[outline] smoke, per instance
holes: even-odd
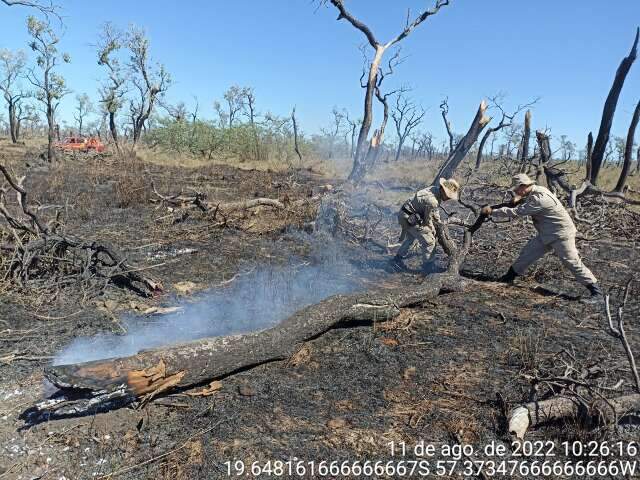
[[[354,291],[358,286],[359,271],[348,262],[343,251],[332,242],[317,249],[310,263],[294,258],[285,266],[261,266],[242,274],[226,287],[209,291],[180,305],[182,309],[178,312],[158,317],[145,317],[127,316],[121,321],[127,332],[123,335],[104,334],[76,339],[55,357],[54,365],[66,364],[133,355],[141,350],[208,337],[250,332],[273,326],[303,307],[316,303],[334,294]]]

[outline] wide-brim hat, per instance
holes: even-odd
[[[511,190],[513,191],[514,190],[518,187],[522,185],[528,186],[530,185],[534,185],[535,181],[533,180],[527,175],[523,173],[519,173],[521,174],[517,174],[512,177],[512,186]]]
[[[460,186],[456,180],[452,179],[448,179],[440,178],[439,183],[440,187],[444,190],[446,194],[449,199],[458,200],[459,198]]]

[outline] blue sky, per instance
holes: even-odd
[[[100,25],[107,20],[125,28],[131,22],[146,29],[151,41],[153,58],[165,64],[175,80],[167,98],[192,104],[194,94],[199,99],[203,116],[213,116],[212,104],[232,84],[255,87],[259,110],[287,115],[295,103],[303,130],[310,133],[329,123],[332,107],[347,108],[353,116],[361,115],[363,91],[358,87],[362,61],[358,46],[364,43],[364,36],[344,21],[337,22],[334,7],[319,7],[313,0],[190,0],[179,2],[164,0],[115,1],[58,0],[63,7],[65,31],[60,47],[71,55],[72,63],[60,68],[74,92],[62,104],[60,114],[70,121],[75,93],[86,92],[94,98],[103,73],[96,63],[95,44]],[[458,133],[466,129],[481,99],[500,91],[507,94],[507,107],[526,102],[537,96],[542,97],[533,114],[534,128],[550,127],[554,136],[566,134],[582,148],[589,130],[597,131],[603,104],[620,60],[628,53],[640,18],[640,0],[534,0],[452,0],[451,5],[426,21],[402,43],[405,60],[387,86],[411,85],[414,98],[428,109],[424,127],[443,140],[444,132],[438,106],[444,95],[449,97],[451,122]],[[408,7],[415,13],[433,1],[415,0],[345,0],[348,10],[370,26],[380,41],[398,33],[405,20]],[[0,6],[0,48],[27,49],[26,16],[32,12],[28,8]],[[614,134],[625,135],[635,103],[640,99],[640,60],[632,69],[622,94],[614,124]]]

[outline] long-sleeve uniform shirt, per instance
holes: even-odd
[[[566,239],[575,237],[576,232],[576,228],[571,217],[558,198],[546,188],[541,186],[535,185],[523,203],[514,208],[504,207],[493,211],[492,215],[496,218],[511,218],[527,216],[531,216],[535,227],[538,233],[540,238],[545,245],[552,243],[559,239]]]
[[[497,218],[512,218],[524,216],[531,216],[538,235],[529,240],[512,266],[515,272],[519,274],[524,274],[528,267],[549,252],[553,251],[579,282],[585,285],[595,284],[597,280],[593,274],[583,263],[575,244],[575,236],[577,231],[572,219],[557,197],[546,188],[535,185],[522,204],[514,208],[504,207],[493,211],[493,216]]]

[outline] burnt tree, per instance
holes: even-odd
[[[330,3],[339,11],[338,20],[346,20],[355,28],[364,34],[368,43],[374,51],[374,56],[368,67],[364,105],[363,121],[358,136],[352,169],[348,179],[356,183],[364,178],[367,168],[367,142],[373,119],[373,103],[379,76],[380,65],[386,51],[410,35],[413,30],[431,16],[435,15],[443,7],[449,5],[449,0],[437,0],[433,8],[424,10],[411,22],[408,17],[404,29],[396,36],[385,43],[380,42],[369,27],[351,14],[346,8],[343,0],[322,0],[322,3]]]
[[[636,34],[634,42],[629,55],[622,60],[616,72],[613,84],[605,102],[599,130],[594,144],[591,162],[591,168],[589,181],[593,186],[597,185],[598,176],[603,163],[612,125],[613,119],[617,105],[618,99],[628,73],[637,56],[637,49],[640,33],[640,28],[638,28]]]
[[[624,154],[624,160],[619,178],[613,192],[623,193],[632,163],[634,141],[635,133],[640,117],[640,103],[639,101],[635,108],[629,128],[626,140]]]
[[[480,104],[477,112],[466,134],[462,137],[441,167],[434,180],[434,186],[440,178],[448,178],[452,176],[469,151],[477,140],[480,134],[485,127],[492,119],[485,114],[488,107],[487,103],[484,99]]]
[[[426,112],[423,108],[417,106],[409,99],[404,95],[398,94],[396,98],[395,108],[392,114],[392,116],[396,129],[396,133],[398,137],[398,143],[395,156],[395,161],[398,161],[401,155],[404,144],[407,138],[411,133],[421,122]]]

